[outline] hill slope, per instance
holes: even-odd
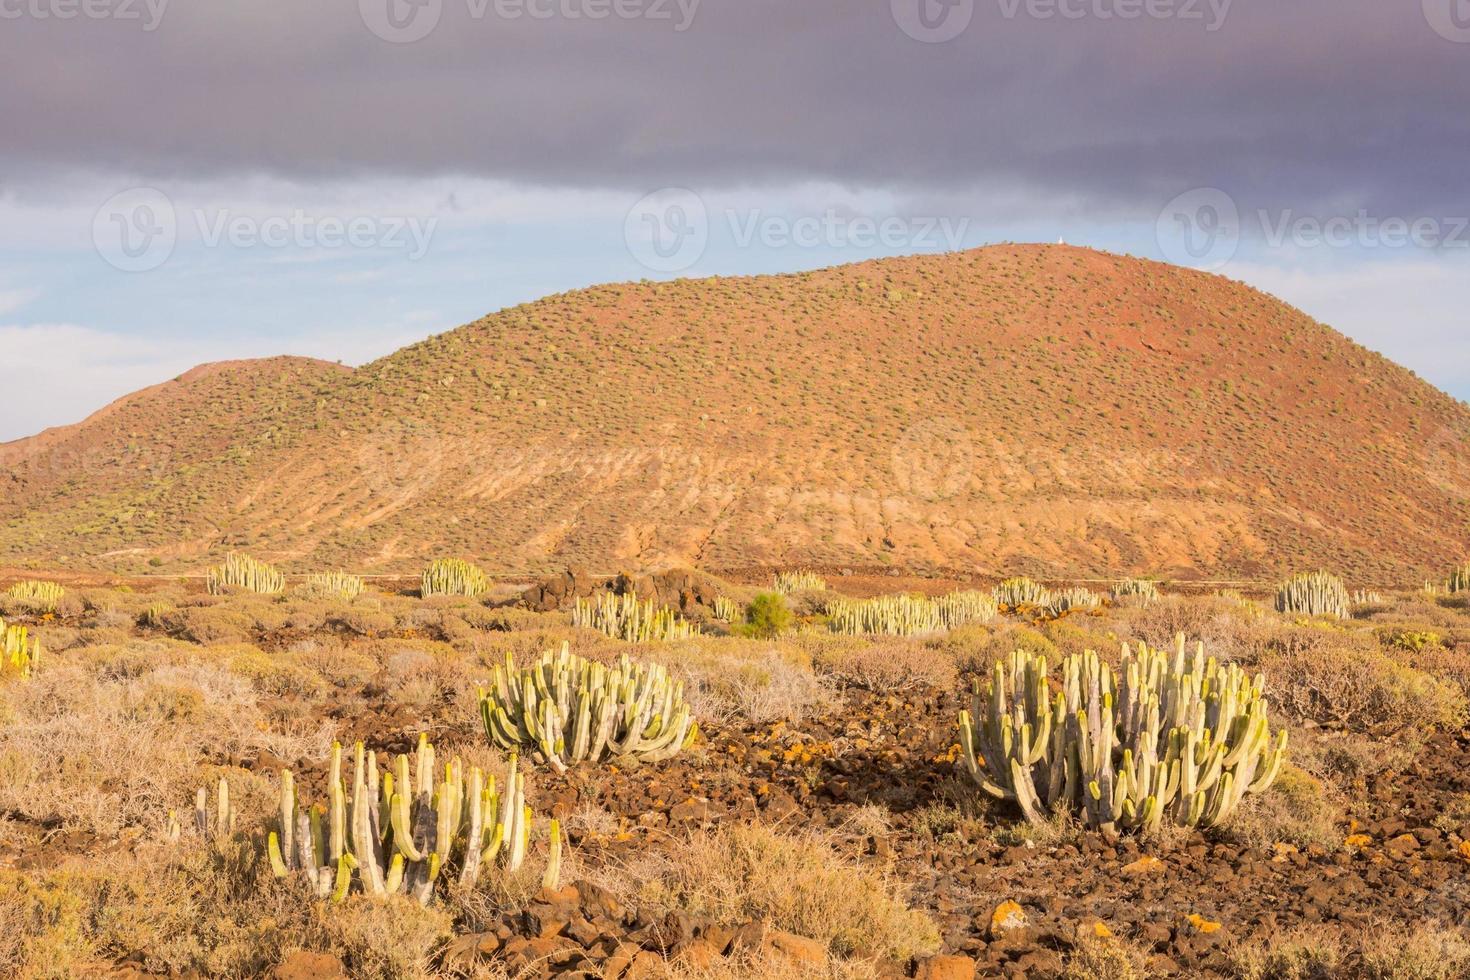
[[[614,285],[560,295],[501,312],[353,371],[289,358],[228,367],[141,393],[79,425],[0,447],[0,562],[45,561],[135,567],[154,556],[170,565],[233,545],[304,566],[410,570],[425,556],[455,551],[516,572],[581,560],[601,570],[674,559],[716,567],[802,563],[947,567],[1076,575],[1138,572],[1256,576],[1320,563],[1379,581],[1414,581],[1470,551],[1470,410],[1408,372],[1273,299],[1233,281],[1067,246],[1025,246],[871,262],[797,275]]]

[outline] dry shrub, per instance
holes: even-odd
[[[1231,959],[1237,976],[1244,980],[1332,980],[1341,976],[1340,967],[1344,958],[1342,931],[1319,926],[1299,928],[1272,934],[1267,940],[1237,945],[1231,951]]]
[[[689,641],[646,648],[647,657],[666,664],[677,679],[685,684],[685,695],[697,719],[703,724],[712,721],[722,723],[738,718],[759,724],[777,720],[799,721],[816,706],[831,704],[835,696],[828,685],[814,673],[810,660],[800,649],[781,641],[755,642],[731,638],[700,637]]]
[[[951,689],[956,686],[958,675],[953,659],[942,647],[917,640],[884,638],[859,643],[855,647],[836,656],[817,657],[817,667],[847,682],[867,690],[879,693],[902,691],[922,686],[940,689]]]
[[[192,606],[180,609],[164,620],[171,630],[199,644],[232,643],[244,643],[253,639],[255,630],[255,619],[244,611],[222,604],[206,606]]]
[[[129,827],[156,827],[170,810],[187,805],[198,785],[197,764],[203,759],[246,754],[271,741],[279,747],[279,734],[266,726],[259,699],[247,681],[212,663],[179,660],[170,644],[144,643],[134,657],[126,651],[79,651],[64,662],[54,661],[27,684],[4,686],[0,694],[0,809],[37,822],[58,822],[62,827],[110,837]]]
[[[321,642],[314,640],[306,640],[292,646],[289,652],[295,655],[303,667],[310,669],[338,688],[355,688],[367,684],[378,674],[380,667],[378,662],[361,649],[347,646],[333,641]]]
[[[1306,772],[1348,791],[1360,786],[1368,777],[1384,771],[1401,770],[1410,765],[1422,746],[1422,741],[1415,732],[1399,732],[1386,739],[1372,739],[1361,734],[1292,728],[1288,755],[1294,764]]]
[[[1470,645],[1457,645],[1451,648],[1435,645],[1404,654],[1404,659],[1413,667],[1455,685],[1463,695],[1470,697]]]
[[[785,833],[764,825],[734,824],[692,835],[671,854],[651,854],[610,876],[604,884],[626,894],[630,903],[707,918],[728,926],[763,919],[775,928],[818,940],[840,957],[877,957],[900,960],[935,951],[940,944],[936,926],[921,912],[908,908],[896,883],[840,854],[832,839],[816,832]]]
[[[1284,765],[1275,782],[1265,793],[1248,795],[1224,829],[1228,835],[1252,847],[1266,848],[1279,841],[1302,848],[1315,845],[1331,849],[1341,843],[1338,828],[1343,812],[1339,794],[1316,777],[1289,763]]]
[[[141,870],[135,862],[125,860],[100,866],[73,865],[55,871],[0,871],[0,976],[66,980],[128,955],[153,951],[190,928],[191,909],[181,881]]]
[[[1467,700],[1456,686],[1385,655],[1372,633],[1344,631],[1327,625],[1277,625],[1260,631],[1241,662],[1266,674],[1270,699],[1295,718],[1362,731],[1459,727],[1467,716]]]
[[[1233,658],[1248,646],[1255,629],[1255,619],[1249,609],[1223,598],[1212,596],[1168,596],[1143,608],[1117,610],[1120,635],[1145,642],[1154,647],[1170,649],[1181,632],[1191,641],[1203,641],[1208,652],[1220,659]]]
[[[314,670],[289,653],[269,655],[252,646],[242,644],[208,647],[209,654],[220,659],[231,673],[247,678],[258,693],[271,697],[288,697],[312,698],[321,696],[326,691],[326,681]]]
[[[994,663],[1017,650],[1025,650],[1054,659],[1058,651],[1054,644],[1043,634],[1032,628],[1010,624],[996,626],[970,625],[953,631],[939,642],[939,648],[947,654],[962,672],[977,672],[988,677]]]
[[[708,965],[698,966],[679,958],[665,964],[657,976],[666,980],[750,980],[755,977],[764,980],[870,980],[875,974],[875,967],[867,961],[831,960],[821,966],[799,962],[782,953],[770,950],[717,958]]]
[[[1154,975],[1147,966],[1147,956],[1140,948],[1117,937],[1103,938],[1087,936],[1080,938],[1066,958],[1061,980],[1143,980]]]
[[[1363,938],[1361,948],[1361,976],[1366,980],[1460,980],[1470,974],[1470,936],[1462,929],[1431,923],[1416,924],[1407,931],[1400,927],[1384,927],[1375,930]]]

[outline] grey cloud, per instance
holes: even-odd
[[[1236,0],[1218,31],[1192,20],[1039,20],[1026,15],[1028,0],[977,0],[970,27],[948,44],[921,44],[899,31],[887,0],[703,0],[683,33],[670,20],[471,19],[467,0],[445,0],[438,29],[417,44],[388,44],[368,32],[356,1],[252,0],[249,4],[172,3],[154,32],[126,22],[0,19],[0,164],[13,185],[69,168],[104,168],[162,180],[267,173],[302,179],[469,174],[548,184],[644,190],[673,183],[697,187],[818,179],[937,192],[994,183],[1077,196],[1103,207],[1156,206],[1189,186],[1221,186],[1250,207],[1370,207],[1389,214],[1461,214],[1470,124],[1462,99],[1470,89],[1470,44],[1455,44],[1434,33],[1417,3],[1376,0]],[[1088,11],[1131,0],[1066,0]],[[1208,0],[1175,0],[1206,13]]]

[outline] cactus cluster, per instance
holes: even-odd
[[[295,873],[304,877],[319,897],[340,901],[348,894],[355,874],[361,891],[376,898],[405,893],[426,906],[432,900],[438,879],[451,867],[457,868],[460,884],[473,886],[485,866],[496,865],[513,872],[523,865],[529,846],[532,811],[524,802],[524,778],[518,771],[516,754],[511,754],[503,788],[476,766],[468,768],[457,758],[438,769],[433,747],[422,734],[412,766],[408,755],[397,755],[390,771],[380,774],[375,754],[356,744],[351,788],[343,779],[342,746],[333,744],[326,807],[301,803],[291,771],[282,771],[278,817],[267,838],[267,853],[274,875],[284,878]],[[560,830],[555,820],[551,821],[551,850],[543,884],[555,888],[560,876]],[[223,804],[213,822],[217,828],[234,819]],[[195,818],[203,828],[211,823],[207,810]],[[227,799],[227,786],[221,784],[221,802]]]
[[[672,681],[663,665],[643,665],[623,656],[612,667],[571,654],[565,642],[558,652],[546,651],[533,665],[517,671],[509,652],[503,665],[497,666],[488,689],[479,690],[479,703],[485,731],[490,742],[503,750],[529,749],[559,772],[584,761],[596,763],[609,758],[662,762],[693,743],[699,730],[683,697],[683,684]]]
[[[439,595],[449,595],[477,597],[489,589],[488,578],[478,566],[459,558],[441,558],[431,562],[422,573],[420,593],[423,598]]]
[[[7,592],[8,596],[25,604],[30,608],[45,613],[54,613],[66,592],[63,587],[54,582],[34,580],[16,582]]]
[[[963,590],[937,597],[933,602],[938,614],[942,627],[947,630],[952,630],[974,623],[985,623],[995,618],[999,611],[998,603],[992,596],[986,593],[972,590]]]
[[[1111,589],[1111,598],[1116,602],[1147,606],[1159,598],[1158,584],[1152,579],[1124,578],[1114,583]]]
[[[217,595],[224,594],[232,589],[239,589],[259,594],[277,594],[284,590],[285,578],[277,569],[266,563],[258,561],[246,555],[230,552],[222,564],[210,569],[207,576],[207,587],[210,594]]]
[[[777,592],[783,595],[790,595],[797,592],[824,591],[828,588],[825,579],[810,570],[792,570],[777,573],[774,578],[772,588]]]
[[[322,596],[331,596],[348,601],[356,599],[366,589],[363,577],[342,572],[311,574],[303,584],[302,588],[309,593]]]
[[[742,615],[741,607],[735,601],[724,595],[717,595],[713,602],[713,611],[716,618],[729,623],[733,623],[740,619]]]
[[[641,601],[634,595],[600,592],[593,598],[578,598],[571,613],[573,626],[595,629],[612,638],[641,643],[687,639],[695,634],[695,627],[670,609],[657,606],[652,599]]]
[[[1093,610],[1102,606],[1102,597],[1086,588],[1073,588],[1050,593],[1044,607],[1047,615],[1053,618],[1059,618],[1071,612],[1082,610]]]
[[[16,625],[8,625],[0,618],[0,674],[13,673],[24,679],[29,678],[38,665],[42,652],[41,644],[38,639],[30,638],[27,628]]]
[[[1349,614],[1349,594],[1341,578],[1325,572],[1319,571],[1295,575],[1280,586],[1276,599],[1277,612],[1313,616],[1332,616],[1345,619]]]
[[[1452,594],[1470,591],[1470,561],[1450,571],[1445,588],[1447,593]]]
[[[1377,606],[1382,605],[1384,601],[1383,597],[1379,592],[1370,590],[1356,590],[1352,594],[1351,601],[1352,607]]]
[[[1014,577],[1002,581],[995,588],[993,596],[1002,609],[1019,609],[1029,607],[1045,607],[1050,599],[1050,593],[1044,586],[1027,577]]]
[[[851,635],[879,635],[912,636],[943,632],[970,623],[984,622],[994,618],[998,611],[995,601],[987,594],[971,591],[961,591],[934,599],[906,594],[881,596],[866,600],[834,599],[827,604],[828,626],[835,632]]]
[[[1044,822],[1053,810],[1077,813],[1087,826],[1110,833],[1120,829],[1155,830],[1166,820],[1186,827],[1212,827],[1226,821],[1245,794],[1263,792],[1277,776],[1286,749],[1286,730],[1270,736],[1262,677],[1250,678],[1236,665],[1205,659],[1201,643],[1190,656],[1180,635],[1173,655],[1140,645],[1136,653],[1124,644],[1118,675],[1092,651],[1063,661],[1060,690],[1052,692],[1046,659],[1019,651],[994,666],[993,678],[983,693],[977,680],[972,710],[960,713],[961,744],[967,768],[985,792],[1017,802],[1028,821]]]

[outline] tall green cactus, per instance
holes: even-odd
[[[1043,608],[1050,602],[1051,594],[1044,586],[1027,577],[1014,577],[1002,581],[996,587],[993,594],[1000,607],[1013,610],[1030,607]]]
[[[828,588],[825,579],[810,570],[793,570],[779,572],[774,576],[772,589],[783,595],[788,595],[799,592],[818,591],[824,591]]]
[[[1187,827],[1213,827],[1228,819],[1246,793],[1260,793],[1274,781],[1286,752],[1286,729],[1271,738],[1261,677],[1251,679],[1238,666],[1205,659],[1202,643],[1188,656],[1182,634],[1173,655],[1140,645],[1136,653],[1125,644],[1118,675],[1092,651],[1063,661],[1060,690],[1052,691],[1046,659],[1019,651],[994,666],[993,679],[983,691],[976,681],[972,709],[961,713],[959,726],[965,763],[973,778],[991,795],[1016,801],[1028,821],[1042,822],[1055,810],[1075,813],[1090,827],[1106,832],[1157,829],[1165,819]]]
[[[26,580],[14,584],[7,592],[8,596],[25,604],[31,609],[46,613],[54,613],[65,594],[65,589],[57,583],[37,580]]]
[[[1051,593],[1045,605],[1046,614],[1055,619],[1075,611],[1098,609],[1103,602],[1099,595],[1085,588],[1073,588]]]
[[[659,642],[687,639],[695,634],[695,627],[670,609],[656,606],[653,600],[640,601],[632,594],[615,594],[611,592],[601,592],[594,598],[578,598],[571,613],[573,626],[595,629],[610,637],[636,643]]]
[[[524,777],[518,770],[516,753],[510,755],[503,790],[477,767],[466,768],[458,757],[439,770],[432,745],[421,734],[414,760],[399,754],[388,771],[380,774],[375,754],[356,744],[351,787],[343,779],[342,745],[333,744],[326,806],[304,804],[298,795],[292,771],[282,770],[278,814],[267,838],[267,855],[275,876],[301,875],[318,897],[338,902],[347,896],[355,877],[361,892],[377,898],[406,893],[427,906],[433,899],[437,882],[449,867],[457,867],[460,885],[473,885],[487,865],[513,872],[521,867],[528,853],[532,813],[524,799]],[[228,784],[221,780],[218,814],[210,815],[202,788],[196,806],[196,824],[204,836],[233,833],[234,815],[228,804]],[[561,846],[559,824],[552,820],[550,857],[543,882],[553,889],[559,883]]]
[[[458,558],[435,559],[422,573],[421,584],[421,596],[427,598],[436,595],[455,595],[477,597],[489,589],[489,582],[483,571],[474,564]]]
[[[1348,591],[1342,579],[1326,572],[1318,571],[1294,575],[1280,586],[1276,599],[1277,612],[1311,616],[1330,616],[1341,618],[1348,618],[1350,604]]]
[[[479,691],[481,715],[488,740],[501,749],[528,748],[559,772],[584,761],[596,763],[609,758],[654,762],[666,760],[693,743],[699,730],[683,697],[682,684],[672,681],[663,665],[637,663],[624,656],[612,667],[571,654],[565,642],[557,653],[547,651],[531,666],[518,671],[509,652],[503,665],[496,666],[490,687]]]
[[[259,594],[278,594],[285,588],[285,578],[277,569],[266,563],[258,561],[246,555],[230,552],[222,564],[210,569],[207,576],[207,587],[210,594],[217,595],[223,594],[232,589],[239,589]]]
[[[1446,591],[1451,594],[1470,591],[1470,561],[1450,571],[1446,584]]]
[[[332,572],[330,573],[316,573],[309,576],[302,587],[306,593],[321,596],[331,596],[348,601],[354,600],[364,591],[365,583],[363,577],[343,572]]]
[[[960,591],[933,599],[905,594],[881,596],[866,600],[835,598],[829,601],[826,608],[829,626],[833,631],[850,635],[884,635],[907,636],[923,635],[951,630],[970,623],[982,623],[994,618],[998,611],[996,602],[987,594],[974,591]]]
[[[8,625],[0,618],[0,676],[11,672],[23,679],[29,678],[38,666],[42,655],[42,649],[39,639],[30,637],[27,628],[19,625]]]
[[[1157,600],[1159,596],[1158,585],[1153,579],[1125,578],[1114,583],[1111,590],[1111,597],[1115,602],[1146,606]]]

